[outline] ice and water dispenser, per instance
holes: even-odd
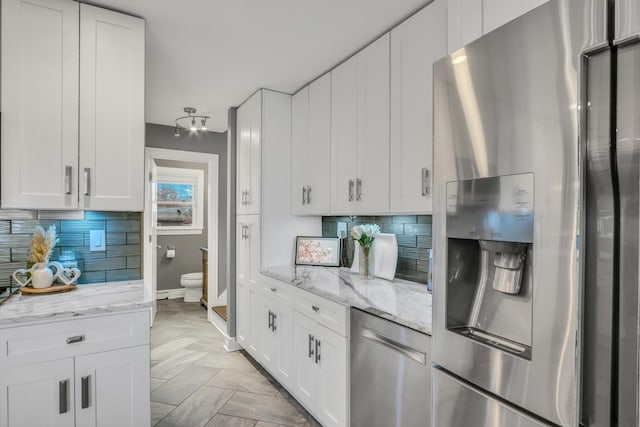
[[[531,173],[448,182],[446,188],[447,206],[446,223],[447,249],[446,326],[449,330],[486,345],[492,346],[527,359],[531,358],[532,322],[532,265],[536,249],[533,239],[534,215],[534,177]]]

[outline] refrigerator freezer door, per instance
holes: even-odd
[[[462,382],[439,369],[435,368],[432,372],[434,400],[433,426],[464,426],[487,427],[501,426],[518,427],[531,427],[552,426],[520,411],[516,408],[509,406],[489,395]]]
[[[619,280],[620,287],[619,304],[619,351],[618,368],[620,373],[618,382],[619,426],[638,426],[638,406],[640,395],[638,382],[639,374],[639,341],[638,337],[639,311],[638,274],[639,252],[638,248],[639,230],[640,154],[640,121],[637,116],[640,109],[640,79],[638,75],[640,68],[640,42],[623,46],[618,50],[617,109],[617,139],[616,143],[619,187],[620,191],[620,257]]]
[[[434,363],[486,392],[556,425],[575,427],[579,422],[581,322],[580,217],[581,189],[579,152],[583,53],[602,41],[597,38],[604,35],[606,1],[567,0],[550,2],[492,32],[434,64],[434,318],[433,353]],[[527,309],[512,318],[513,324],[531,322],[529,336],[531,352],[519,355],[498,346],[480,342],[453,330],[448,301],[450,282],[465,280],[462,297],[478,289],[476,278],[466,275],[473,263],[467,259],[449,259],[446,214],[448,205],[446,186],[448,182],[524,173],[534,173],[534,226],[529,261],[530,294],[503,297],[505,302],[520,301]],[[456,427],[475,424],[471,423],[436,424]],[[512,426],[498,421],[497,426]]]

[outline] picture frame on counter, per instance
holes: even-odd
[[[297,236],[296,241],[295,265],[323,266],[338,267],[340,264],[340,255],[341,247],[339,238],[314,237],[306,236]]]

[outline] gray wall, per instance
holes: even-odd
[[[218,277],[220,293],[227,287],[227,265],[228,259],[226,239],[227,229],[227,142],[226,133],[207,132],[191,133],[187,131],[183,131],[180,137],[174,137],[174,127],[152,124],[146,124],[146,146],[149,147],[215,154],[219,154],[218,200],[217,204],[218,214]],[[158,244],[163,247],[158,252],[158,265],[157,286],[158,290],[180,288],[179,277],[182,273],[201,271],[201,254],[199,247],[207,245],[206,234],[201,235],[169,236],[158,236]],[[174,244],[176,248],[176,258],[169,260],[164,256],[167,244]],[[211,241],[209,245],[215,244]]]

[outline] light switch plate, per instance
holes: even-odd
[[[346,238],[347,236],[347,223],[345,222],[337,222],[337,237],[340,238]]]
[[[105,251],[106,249],[105,234],[105,230],[90,230],[90,251]]]

